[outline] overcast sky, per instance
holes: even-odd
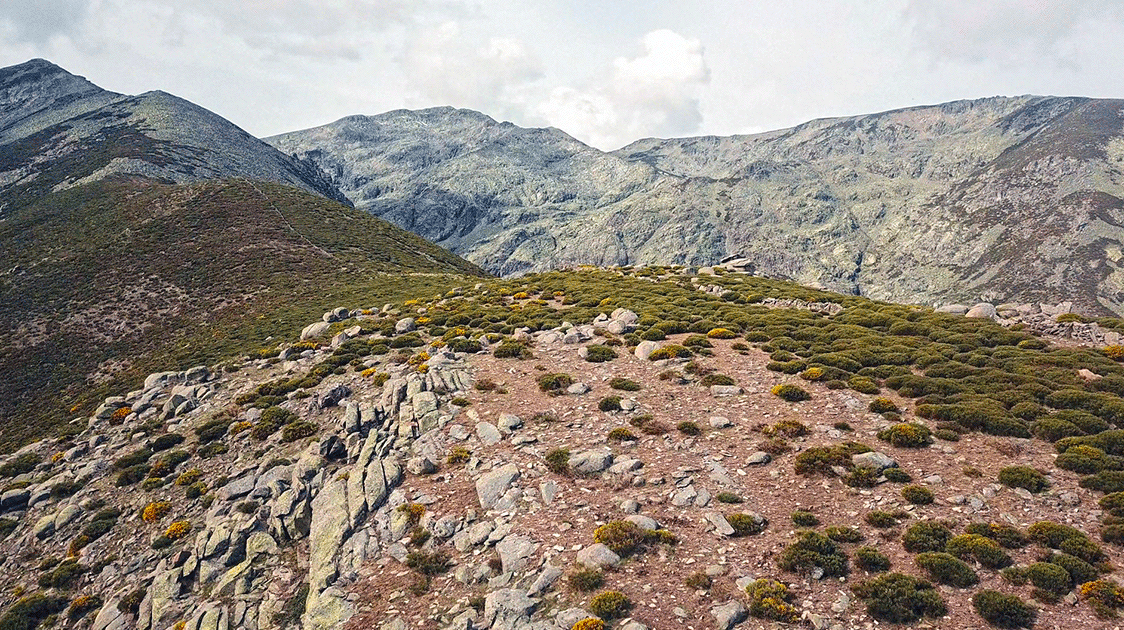
[[[867,113],[914,105],[997,95],[1041,94],[1124,97],[1124,3],[1120,0],[853,0],[723,0],[660,2],[609,0],[0,0],[0,67],[41,56],[110,90],[132,94],[160,88],[209,108],[259,137],[324,124],[347,115],[443,105],[469,108],[524,126],[555,126],[598,148],[613,149],[641,137],[749,133],[791,126],[814,118]]]

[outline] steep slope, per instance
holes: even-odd
[[[436,290],[463,281],[463,275],[483,275],[479,269],[436,246],[372,216],[307,192],[273,183],[227,180],[178,185],[117,176],[50,194],[6,213],[0,230],[0,333],[6,341],[0,349],[0,442],[5,448],[64,423],[110,388],[133,384],[154,365],[212,363],[232,354],[260,348],[270,334],[291,334],[309,317],[333,306],[336,298],[355,294],[395,296],[404,291]]]
[[[751,259],[756,272],[878,298],[917,302],[997,300],[1054,301],[1064,295],[1089,312],[1124,312],[1124,277],[1118,269],[1124,235],[1118,214],[1124,191],[1123,101],[1026,96],[963,101],[862,116],[814,121],[795,128],[751,136],[643,140],[609,154],[592,149],[555,130],[523,129],[471,112],[446,108],[347,118],[327,126],[267,139],[281,150],[320,165],[354,204],[447,246],[492,271],[506,275],[578,264],[712,264],[732,255]]]
[[[118,174],[128,174],[181,183],[228,177],[241,177],[290,185],[343,202],[347,200],[326,181],[315,167],[287,157],[214,113],[161,91],[132,97],[108,92],[44,60],[35,60],[0,70],[0,218],[13,206],[53,191]]]

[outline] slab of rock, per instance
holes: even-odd
[[[612,465],[614,458],[611,450],[607,448],[599,448],[577,453],[570,456],[568,463],[571,470],[577,474],[586,475],[596,474],[606,470]]]
[[[587,393],[590,391],[590,387],[586,384],[582,382],[577,382],[579,383],[574,383],[567,388],[567,393],[571,395],[582,395]]]
[[[646,530],[656,530],[660,528],[659,522],[652,518],[644,515],[636,514],[630,514],[624,517],[624,520],[632,523]]]
[[[652,353],[659,348],[659,344],[657,342],[645,340],[640,342],[635,349],[634,354],[638,359],[644,360],[648,360]]]
[[[714,385],[710,387],[710,395],[717,397],[725,397],[738,395],[742,394],[744,390],[740,386],[734,385]]]
[[[303,341],[314,339],[320,337],[328,331],[331,326],[329,322],[320,321],[309,325],[303,329],[300,336],[300,340]]]
[[[502,433],[509,434],[523,426],[523,421],[519,416],[508,413],[504,413],[499,416],[497,428]]]
[[[553,565],[548,564],[528,589],[527,594],[531,597],[538,597],[550,589],[564,573],[563,569]]]
[[[997,311],[994,305],[987,303],[978,303],[966,312],[965,317],[972,318],[978,318],[995,319],[997,315]]]
[[[898,466],[898,463],[891,457],[883,453],[876,451],[861,453],[852,456],[852,464],[857,467],[873,468],[879,471]]]
[[[538,548],[539,544],[526,536],[518,535],[509,535],[497,544],[496,548],[501,560],[503,573],[520,573],[526,570],[530,562],[531,557]]]
[[[601,543],[596,543],[580,550],[576,555],[576,561],[590,567],[600,568],[617,566],[621,560],[620,556],[614,552],[605,545]]]
[[[726,417],[716,416],[709,418],[709,423],[712,428],[717,429],[721,429],[731,427],[734,423]]]
[[[735,531],[722,514],[715,512],[707,512],[704,516],[709,523],[715,528],[715,532],[721,536],[731,536]]]
[[[518,589],[502,589],[489,593],[485,598],[484,621],[489,630],[524,630],[529,627],[530,617],[539,604],[539,599],[528,596],[524,590]]]
[[[476,481],[476,488],[480,505],[485,510],[491,510],[520,476],[520,472],[516,463],[507,464],[492,472],[484,475]]]
[[[411,317],[407,317],[396,322],[395,327],[395,332],[398,334],[402,334],[414,331],[416,330],[416,323],[415,319]]]
[[[495,425],[485,421],[478,422],[475,428],[478,439],[486,446],[490,446],[495,444],[502,440],[502,435]]]
[[[748,465],[755,466],[768,464],[772,458],[769,453],[762,451],[758,451],[751,454],[747,459],[746,464]]]
[[[716,622],[716,627],[720,630],[729,630],[738,624],[746,620],[748,616],[748,610],[741,601],[735,599],[714,607],[710,611]]]

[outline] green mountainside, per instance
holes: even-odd
[[[5,214],[0,233],[0,331],[6,341],[0,351],[0,418],[4,418],[3,444],[7,447],[66,421],[109,391],[135,382],[154,368],[210,363],[261,346],[269,335],[292,335],[310,319],[352,296],[393,296],[423,286],[441,286],[461,281],[458,275],[483,275],[478,268],[426,241],[364,213],[312,194],[277,184],[232,180],[183,185],[162,184],[135,178],[105,180],[50,194]]]

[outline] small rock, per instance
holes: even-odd
[[[746,464],[752,466],[756,466],[768,464],[771,461],[772,457],[769,453],[762,451],[758,451],[751,454],[746,460]]]
[[[730,630],[733,626],[746,620],[748,616],[748,610],[740,600],[735,599],[714,607],[710,611],[716,621],[716,625],[719,630]]]
[[[711,427],[715,429],[721,429],[731,427],[734,423],[726,417],[717,416],[709,417],[709,422]]]
[[[478,439],[486,446],[490,446],[496,444],[502,440],[502,435],[494,424],[484,421],[480,421],[475,428]]]
[[[586,384],[582,382],[574,383],[567,388],[567,393],[571,395],[582,395],[587,393],[590,391],[590,387]]]

